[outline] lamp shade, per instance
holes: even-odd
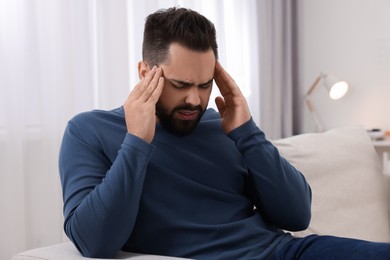
[[[334,100],[340,99],[341,98],[345,96],[345,95],[348,91],[349,87],[347,82],[345,81],[341,81],[334,77],[334,76],[327,74],[322,74],[322,76],[324,79],[324,84],[327,89],[329,93],[329,97]]]
[[[349,89],[348,83],[345,81],[338,81],[338,82],[331,86],[330,88],[329,95],[331,99],[336,100],[342,98],[348,91],[348,87]]]

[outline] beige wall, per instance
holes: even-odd
[[[335,127],[353,125],[362,125],[367,128],[380,128],[390,131],[390,0],[298,0],[298,16],[299,78],[302,101],[305,93],[320,72],[330,73],[341,79],[347,80],[350,84],[351,90],[346,97],[338,101],[332,101],[328,98],[324,88],[318,88],[313,96],[319,117],[323,124],[325,130]],[[304,115],[301,124],[301,131],[306,132],[315,131],[316,127],[306,108],[302,105],[299,112]]]

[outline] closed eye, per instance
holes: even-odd
[[[186,87],[192,86],[192,83],[190,83],[182,81],[170,79],[167,79],[167,80],[174,88],[178,89],[182,89]]]
[[[179,84],[171,83],[173,87],[177,88],[178,89],[184,89],[184,88],[192,86],[192,84]]]
[[[212,82],[209,83],[200,85],[199,84],[199,88],[206,89],[210,88],[212,86]]]
[[[206,89],[212,86],[213,79],[211,79],[211,80],[203,84],[200,84],[199,87],[203,89]]]
[[[177,80],[171,79],[167,79],[174,88],[178,89],[182,89],[193,86],[195,85],[193,83]],[[212,79],[207,82],[202,84],[199,84],[198,87],[202,89],[207,89],[211,87],[212,85],[213,79]]]

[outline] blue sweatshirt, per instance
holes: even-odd
[[[197,127],[191,135],[183,137],[175,136],[157,124],[155,138],[151,144],[127,132],[123,107],[110,111],[97,110],[79,114],[70,120],[64,134],[60,152],[59,165],[64,202],[65,232],[85,257],[113,257],[120,250],[142,253],[175,256],[199,259],[266,259],[293,238],[282,230],[296,231],[305,229],[310,222],[311,190],[302,174],[279,155],[278,151],[265,137],[263,132],[251,120],[226,135],[221,127],[219,114],[210,108],[206,111]]]

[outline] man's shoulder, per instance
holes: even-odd
[[[111,121],[117,119],[124,118],[124,114],[123,109],[124,108],[120,107],[112,110],[106,110],[96,109],[88,111],[81,112],[74,116],[70,121],[71,122],[79,124],[91,123],[96,122],[107,120]]]
[[[122,107],[111,110],[104,110],[96,109],[79,113],[69,120],[68,127],[73,130],[79,132],[86,132],[90,133],[99,132],[104,132],[113,128],[121,128],[125,125],[124,112]]]

